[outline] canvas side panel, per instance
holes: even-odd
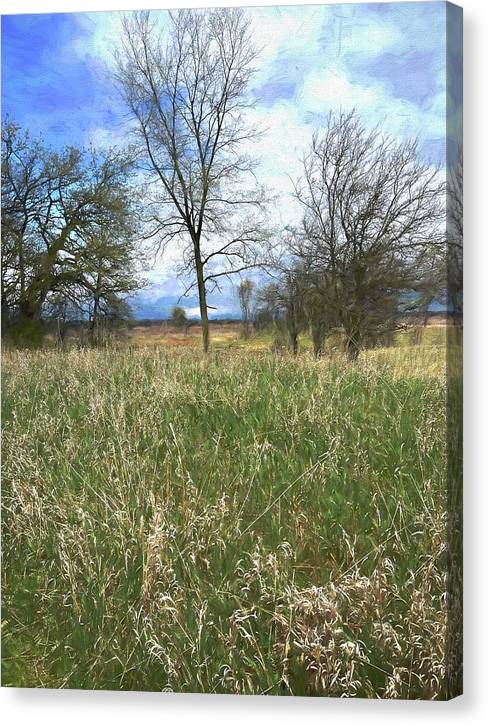
[[[463,501],[462,489],[463,481],[463,383],[462,379],[463,367],[463,152],[462,148],[463,130],[462,124],[463,104],[463,11],[460,7],[447,3],[446,8],[447,33],[446,126],[447,208],[447,300],[448,316],[447,337],[447,483],[447,615],[446,676],[447,696],[452,699],[463,692],[463,523],[462,517]]]

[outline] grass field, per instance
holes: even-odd
[[[446,578],[446,396],[444,327],[400,335],[393,347],[364,352],[356,365],[347,364],[340,352],[316,362],[306,350],[297,358],[269,353],[267,340],[217,339],[213,353],[206,360],[195,346],[161,340],[147,344],[134,333],[130,349],[5,352],[3,362],[3,685],[215,692],[422,698],[445,698]]]

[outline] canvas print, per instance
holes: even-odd
[[[2,686],[251,695],[448,700],[462,691],[462,9],[445,2],[401,2],[16,15],[2,16]]]

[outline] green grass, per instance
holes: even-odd
[[[17,352],[5,353],[3,364],[3,685],[215,692],[445,698],[446,395],[443,339],[368,352],[352,367],[341,356],[316,362],[306,353],[298,358],[239,350],[215,351],[206,361],[197,350],[161,349]]]

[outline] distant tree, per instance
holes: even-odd
[[[196,286],[198,290],[204,352],[209,350],[208,292],[218,287],[221,279],[259,265],[259,245],[266,237],[259,217],[265,202],[263,191],[255,187],[253,171],[256,162],[243,150],[256,135],[256,129],[245,126],[245,113],[250,104],[247,90],[256,54],[252,41],[250,23],[243,9],[218,9],[209,10],[182,10],[169,13],[169,28],[162,34],[148,12],[131,13],[123,20],[123,45],[118,57],[118,81],[128,107],[136,122],[135,133],[140,146],[144,167],[152,182],[147,200],[154,224],[150,233],[158,242],[159,248],[177,239],[183,243],[183,258],[179,272],[195,276],[187,291]]]
[[[278,287],[278,291],[282,306],[285,312],[285,320],[289,336],[291,352],[296,356],[298,352],[298,335],[306,328],[306,317],[304,303],[305,279],[302,271],[299,267],[285,272],[281,281]]]
[[[438,254],[443,242],[445,187],[436,171],[420,160],[416,141],[397,142],[374,131],[366,131],[355,112],[329,115],[325,128],[315,134],[310,148],[303,160],[303,174],[295,186],[295,194],[304,212],[302,229],[293,237],[292,254],[315,280],[316,292],[329,319],[342,328],[346,338],[346,351],[352,361],[370,338],[395,326],[404,300],[409,299],[405,306],[414,307],[414,295],[407,295],[419,291],[418,298],[433,284],[434,259]]]
[[[243,332],[245,339],[249,338],[251,331],[251,324],[253,308],[253,299],[255,288],[255,283],[246,277],[239,285],[237,289],[241,311],[243,326]]]
[[[278,291],[278,285],[276,281],[268,284],[257,290],[256,295],[256,302],[254,314],[254,321],[257,328],[262,329],[279,321],[283,318],[283,309]]]
[[[280,243],[277,247],[278,255],[272,258],[270,265],[278,276],[282,296],[289,297],[292,291],[297,299],[297,313],[294,317],[297,321],[298,330],[308,328],[311,334],[315,357],[321,357],[325,338],[332,329],[337,326],[327,303],[328,286],[332,283],[326,270],[316,265],[316,260],[303,254],[303,249],[300,232],[292,228],[288,228],[282,235]]]
[[[272,320],[275,325],[283,325],[287,333],[290,349],[295,356],[298,352],[298,336],[306,327],[306,318],[304,304],[304,277],[301,268],[293,268],[287,270],[283,270],[278,281],[269,284],[259,291],[257,298],[257,315],[265,319]]]
[[[282,317],[282,313],[280,308],[276,301],[276,297],[274,294],[275,285],[268,285],[256,291],[256,299],[253,314],[253,324],[256,330],[265,330],[277,324]]]
[[[185,309],[176,305],[172,310],[171,315],[171,320],[174,326],[178,328],[187,328],[188,324],[188,321]]]

